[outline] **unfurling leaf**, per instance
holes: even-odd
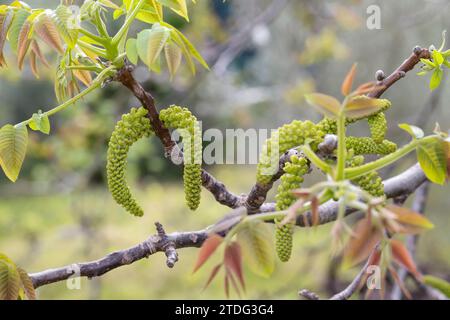
[[[0,254],[0,300],[17,300],[20,290],[20,283],[21,285],[20,277],[15,264],[3,254]]]
[[[417,149],[417,155],[419,163],[421,167],[428,179],[437,184],[443,185],[445,182],[447,174],[447,146],[446,141],[438,137],[437,137],[420,144]]]
[[[236,276],[239,281],[242,288],[245,292],[245,283],[243,274],[242,261],[242,257],[241,248],[238,242],[233,242],[225,248],[224,259],[224,263],[227,273],[230,273],[230,277],[233,281],[233,276]],[[236,286],[237,292],[238,290]]]
[[[18,66],[19,70],[22,70],[24,60],[27,53],[30,47],[31,41],[30,37],[31,23],[27,20],[23,25],[20,31],[18,41],[17,58],[18,56]]]
[[[168,28],[160,26],[159,24],[154,24],[151,30],[147,29],[140,32],[137,37],[137,51],[139,56],[144,63],[151,69],[152,67],[159,57],[159,56],[170,36],[170,31]]]
[[[205,290],[215,278],[220,270],[222,266],[222,263],[221,263],[217,265],[216,265],[211,272],[209,277],[204,287]]]
[[[432,229],[434,226],[425,216],[419,213],[413,211],[407,208],[394,205],[389,205],[385,208],[393,215],[393,219],[397,222],[393,225],[392,232],[414,234],[428,229]]]
[[[424,137],[424,133],[422,129],[413,125],[410,125],[406,123],[403,123],[398,125],[400,128],[407,132],[415,139],[420,139]]]
[[[433,72],[430,81],[430,85],[429,83],[430,90],[434,90],[435,89],[440,85],[441,81],[442,81],[443,73],[442,69],[438,68],[436,68]]]
[[[216,250],[221,243],[222,243],[223,239],[222,237],[216,234],[211,234],[205,241],[200,249],[196,264],[193,271],[194,273],[202,267],[205,262],[209,259]]]
[[[131,38],[127,40],[126,47],[126,52],[128,60],[132,63],[136,65],[138,62],[137,44],[137,40],[133,38]]]
[[[164,49],[165,53],[165,57],[167,62],[168,67],[171,78],[175,75],[177,71],[180,66],[182,57],[182,52],[180,48],[173,42],[169,41],[165,46]]]
[[[335,119],[339,113],[340,109],[340,104],[338,100],[331,96],[319,93],[311,93],[305,95],[305,98],[308,103],[319,111],[327,117]]]
[[[344,266],[352,266],[363,261],[368,257],[382,237],[382,235],[379,229],[371,223],[371,219],[369,217],[365,217],[357,222],[353,230],[353,233],[344,251]]]
[[[242,248],[245,260],[248,264],[250,270],[256,274],[267,278],[273,273],[275,265],[274,252],[275,254],[274,244],[272,240],[273,229],[268,225],[260,221],[256,221],[246,224],[239,232],[237,236],[238,241]]]
[[[6,63],[3,53],[4,46],[6,42],[8,33],[13,20],[14,14],[15,13],[11,10],[4,15],[0,15],[0,67],[7,64]]]
[[[45,134],[49,134],[50,132],[50,124],[48,116],[40,112],[33,114],[31,122],[30,121],[29,126],[32,130],[36,131],[40,131]]]
[[[354,63],[351,68],[349,72],[346,76],[342,84],[341,89],[341,93],[345,96],[349,95],[351,92],[354,79],[356,71],[357,64],[355,63]]]
[[[36,300],[36,294],[35,289],[33,285],[33,283],[31,279],[26,271],[19,267],[17,269],[21,282],[22,286],[26,296],[29,300]]]
[[[430,275],[426,275],[424,276],[423,277],[423,282],[427,285],[432,287],[438,290],[443,293],[446,297],[450,298],[450,283],[444,280],[434,276]]]
[[[345,116],[348,118],[360,118],[372,115],[385,108],[388,100],[380,99],[370,98],[366,96],[356,96],[348,101],[344,108]]]
[[[8,35],[10,45],[14,52],[18,53],[18,47],[20,32],[27,19],[29,15],[29,14],[26,10],[20,9],[15,13]]]
[[[0,164],[7,177],[14,182],[17,180],[26,152],[28,140],[28,132],[26,126],[15,127],[9,124],[4,126],[0,130]]]
[[[391,239],[390,243],[392,254],[394,261],[401,265],[411,273],[416,279],[421,280],[422,276],[418,270],[416,265],[412,257],[407,249],[402,242],[398,241],[399,240]]]
[[[64,50],[59,34],[58,29],[50,15],[53,13],[49,11],[41,14],[36,20],[34,27],[35,33],[48,45],[54,49],[61,54],[65,51]]]

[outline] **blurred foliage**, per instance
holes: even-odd
[[[292,1],[271,24],[262,22],[252,29],[252,21],[273,1],[267,0],[202,0],[192,10],[191,23],[187,24],[173,14],[170,23],[182,29],[211,65],[212,72],[201,71],[194,79],[184,67],[179,77],[169,82],[169,73],[151,74],[144,68],[137,68],[136,77],[155,95],[159,108],[170,104],[189,105],[203,122],[203,128],[275,128],[293,119],[318,119],[318,115],[305,105],[304,93],[319,91],[337,95],[336,79],[341,79],[354,61],[359,61],[358,83],[373,80],[375,71],[381,67],[387,74],[400,64],[416,45],[426,46],[440,42],[440,31],[446,28],[450,6],[447,1],[378,1],[382,14],[382,30],[369,30],[365,27],[366,7],[374,1],[353,0],[337,1]],[[113,250],[122,249],[142,241],[154,232],[153,221],[160,221],[168,231],[200,229],[215,221],[229,210],[218,205],[205,190],[199,210],[194,215],[184,205],[180,170],[163,159],[160,144],[154,139],[140,142],[131,149],[129,173],[147,213],[141,220],[130,218],[110,197],[104,180],[107,142],[118,118],[137,103],[126,90],[113,83],[52,119],[52,134],[48,136],[31,132],[28,154],[19,182],[11,184],[2,176],[0,180],[0,252],[7,252],[11,259],[30,272],[101,257]],[[191,276],[197,249],[184,249],[180,253],[180,261],[173,270],[167,270],[162,254],[110,272],[100,279],[82,279],[82,290],[67,290],[64,282],[38,289],[39,297],[52,299],[109,298],[223,298],[222,283],[215,283],[203,293],[201,289],[206,280],[206,271]],[[329,225],[295,233],[294,250],[290,263],[277,265],[273,279],[261,281],[249,273],[247,298],[296,298],[298,289],[306,287],[323,295],[343,286],[358,270],[339,270],[339,280],[332,277]],[[53,70],[42,68],[41,80],[35,80],[27,67],[21,76],[12,62],[8,70],[0,69],[0,124],[26,119],[38,109],[46,110],[56,104],[52,86]],[[450,94],[444,83],[440,101],[433,114],[425,112],[431,97],[423,79],[411,73],[386,94],[394,105],[387,114],[391,122],[426,123],[422,127],[430,131],[438,119],[443,129],[450,125],[450,110],[443,107]],[[425,272],[450,279],[449,232],[450,224],[448,187],[433,186],[426,212],[437,227],[420,238],[418,250],[419,265]],[[234,193],[248,192],[255,179],[255,167],[220,166],[212,169]],[[215,62],[225,59],[227,45],[247,28],[246,41],[223,74],[215,73]],[[389,127],[388,138],[402,144],[410,138],[396,127]],[[368,129],[362,125],[349,128],[352,136]],[[412,156],[393,172],[398,172],[413,163]],[[36,5],[52,4],[56,1],[36,1]],[[307,183],[318,179],[314,175],[307,178]],[[425,113],[430,119],[417,118]],[[109,29],[119,29],[116,22]]]

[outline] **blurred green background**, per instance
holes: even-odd
[[[182,29],[208,61],[213,71],[202,70],[193,78],[186,69],[171,82],[167,73],[151,74],[143,66],[136,69],[136,76],[155,96],[160,107],[176,104],[189,106],[203,122],[203,128],[275,128],[294,119],[319,119],[319,115],[304,104],[303,95],[314,90],[338,96],[340,82],[353,62],[358,62],[357,82],[373,81],[376,70],[382,69],[388,74],[408,56],[415,45],[427,46],[441,43],[441,32],[449,26],[450,3],[446,1],[403,0],[399,1],[251,0],[199,0],[196,6],[190,5],[192,23],[187,24],[174,16],[169,21]],[[113,83],[75,106],[51,118],[52,132],[50,136],[31,132],[27,157],[19,181],[13,184],[0,175],[0,250],[29,272],[100,258],[110,252],[134,245],[154,233],[154,221],[162,222],[168,232],[201,229],[216,221],[230,210],[215,203],[212,196],[203,190],[200,208],[194,214],[185,207],[180,170],[164,160],[158,140],[141,141],[133,147],[129,160],[129,180],[146,212],[143,219],[133,218],[114,202],[107,190],[105,179],[105,163],[108,138],[121,114],[138,104],[125,89]],[[38,291],[40,299],[170,299],[209,299],[224,298],[221,277],[202,292],[212,261],[199,273],[191,275],[197,249],[179,250],[180,260],[173,270],[166,269],[163,253],[111,272],[100,278],[82,281],[81,290],[68,290],[64,282],[43,287]],[[286,264],[279,263],[271,279],[259,279],[247,270],[248,288],[245,298],[296,299],[298,289],[308,288],[326,296],[344,285],[359,270],[334,270],[330,243],[329,225],[312,230],[300,230],[296,234],[293,258]],[[447,105],[450,95],[446,82],[432,96],[428,88],[428,77],[418,77],[412,72],[385,95],[394,103],[388,114],[390,124],[388,137],[402,145],[410,138],[396,126],[402,122],[420,125],[430,133],[437,120],[445,131],[450,125],[450,110]],[[39,109],[45,110],[56,105],[52,82],[54,70],[42,69],[42,78],[36,81],[27,66],[21,75],[9,57],[9,69],[0,69],[0,124],[15,123],[27,118]],[[426,213],[436,227],[419,238],[418,259],[421,270],[450,279],[450,208],[449,187],[432,186]],[[255,178],[255,166],[218,165],[208,168],[236,194],[249,192]],[[381,30],[370,30],[366,27],[367,7],[372,4],[381,7]],[[384,175],[398,173],[415,161],[412,155]],[[349,129],[352,134],[367,134],[367,124],[360,124]],[[56,6],[60,1],[32,1],[31,5]],[[117,30],[121,20],[109,25],[111,31]],[[135,32],[144,26],[136,24]]]

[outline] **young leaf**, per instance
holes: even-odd
[[[157,24],[155,24],[151,30],[145,30],[140,32],[137,37],[137,51],[139,56],[144,63],[150,68],[156,61],[164,47],[170,36],[170,30]]]
[[[219,263],[219,264],[215,266],[211,272],[207,282],[206,283],[203,289],[204,290],[208,287],[215,278],[220,270],[222,266],[222,263]]]
[[[29,14],[26,10],[20,9],[15,13],[14,18],[10,27],[9,33],[8,36],[11,47],[16,54],[18,50],[18,45],[20,32],[27,19],[29,15]]]
[[[22,70],[24,60],[27,53],[30,47],[31,42],[30,37],[31,23],[27,20],[23,25],[20,31],[18,39],[18,47],[17,51],[18,61],[18,66],[19,70]]]
[[[381,238],[381,233],[371,222],[370,217],[365,217],[357,222],[353,230],[353,233],[344,251],[344,266],[352,266],[366,259],[370,254],[375,246]]]
[[[344,108],[345,114],[347,118],[360,118],[372,115],[385,108],[387,103],[385,99],[378,99],[370,98],[366,96],[356,96],[348,101]]]
[[[45,134],[49,134],[50,132],[50,124],[48,116],[40,112],[33,114],[32,119],[33,120],[29,123],[29,127],[33,130],[36,131],[40,131]]]
[[[216,234],[212,234],[205,241],[200,249],[196,264],[193,271],[194,273],[202,267],[205,262],[209,259],[216,250],[221,243],[222,243],[223,239],[222,237]]]
[[[268,278],[274,270],[275,265],[274,252],[274,245],[272,238],[273,231],[271,227],[260,221],[247,224],[244,228],[240,230],[237,236],[238,241],[242,248],[245,260],[248,264],[251,271],[258,275]]]
[[[385,208],[393,214],[396,221],[400,223],[401,230],[394,230],[397,232],[407,233],[411,234],[412,233],[416,233],[428,229],[432,229],[434,226],[425,216],[419,213],[413,211],[407,208],[394,205],[389,205]]]
[[[412,257],[407,249],[403,244],[403,243],[397,240],[393,239],[390,242],[390,243],[392,254],[393,259],[398,263],[408,270],[416,279],[421,280],[422,276],[418,270],[416,265]]]
[[[0,130],[0,164],[7,177],[13,182],[17,180],[26,152],[28,140],[28,134],[26,126],[15,127],[9,124],[4,126]]]
[[[8,33],[14,17],[14,12],[11,10],[6,13],[6,15],[0,15],[0,67],[7,64],[6,63],[3,53],[4,46],[7,38]]]
[[[59,33],[69,48],[73,49],[75,47],[78,37],[78,21],[72,21],[76,18],[72,12],[69,7],[63,5],[59,5],[56,9],[50,16],[54,22],[54,23],[57,28]]]
[[[437,88],[440,84],[443,76],[443,72],[440,68],[436,68],[433,72],[432,76],[431,77],[429,86],[431,90],[433,90]]]
[[[165,56],[170,74],[171,78],[175,75],[181,63],[182,56],[182,52],[180,48],[173,42],[170,41],[164,46]]]
[[[354,79],[356,71],[357,64],[355,63],[354,63],[345,78],[342,84],[341,89],[341,93],[345,96],[349,95],[351,92]]]
[[[131,38],[127,40],[126,45],[126,52],[128,60],[132,63],[136,65],[138,62],[137,44],[137,40],[133,38]]]
[[[226,268],[232,275],[236,275],[244,291],[245,291],[245,283],[243,274],[242,263],[242,258],[241,247],[237,242],[233,242],[225,248],[224,259],[224,263]],[[233,276],[230,277],[233,278]]]
[[[407,132],[415,139],[420,139],[424,137],[424,133],[422,129],[413,125],[410,125],[406,123],[403,123],[398,125],[400,128]]]
[[[445,183],[447,172],[447,163],[446,142],[437,137],[431,141],[425,142],[419,145],[417,149],[417,155],[419,163],[422,169],[426,175],[428,179],[437,184],[443,185]]]
[[[0,300],[17,300],[19,295],[20,287],[20,277],[16,267],[14,263],[8,259],[3,255],[0,254]]]
[[[433,50],[432,52],[432,56],[433,60],[437,66],[443,65],[442,64],[444,60],[444,58],[440,52],[436,50]]]
[[[47,44],[61,54],[64,52],[64,48],[63,48],[59,34],[58,29],[50,15],[52,14],[51,11],[42,14],[37,18],[34,27],[35,33]]]
[[[33,283],[31,279],[26,271],[19,267],[17,269],[21,282],[24,291],[26,296],[29,300],[36,300],[36,294],[35,289],[33,285]]]
[[[340,104],[338,100],[331,96],[319,93],[312,93],[304,95],[306,100],[311,106],[316,108],[320,112],[326,116],[330,118],[335,119],[339,113],[340,109]]]
[[[444,280],[434,276],[430,275],[426,275],[424,276],[423,277],[423,282],[427,285],[432,287],[438,290],[443,293],[446,297],[450,298],[450,283]]]

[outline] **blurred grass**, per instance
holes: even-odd
[[[30,273],[77,262],[97,259],[113,251],[123,249],[141,242],[154,232],[154,221],[160,221],[169,232],[201,229],[214,222],[230,210],[214,202],[211,195],[204,191],[202,195],[202,203],[197,212],[190,212],[185,206],[181,183],[159,184],[155,182],[135,188],[139,199],[145,208],[146,215],[141,220],[128,215],[112,200],[106,189],[90,189],[74,193],[35,197],[10,197],[0,202],[0,252],[4,252]],[[216,256],[197,274],[193,275],[192,270],[197,254],[197,249],[179,249],[180,260],[173,270],[165,267],[165,256],[160,253],[138,262],[112,271],[94,280],[82,279],[80,290],[68,290],[65,282],[45,286],[39,289],[39,298],[44,299],[215,299],[224,298],[222,275],[218,277],[208,289],[202,291],[208,272],[220,257]],[[261,279],[247,271],[247,291],[244,297],[255,299],[296,299],[298,289],[308,288],[324,294],[331,252],[329,231],[331,226],[326,225],[315,229],[303,229],[296,233],[293,257],[287,264],[277,263],[276,271],[270,279]],[[449,253],[450,241],[447,231],[450,226],[450,219],[448,213],[437,210],[445,200],[446,188],[433,187],[429,210],[431,219],[436,225],[435,229],[425,234],[420,240],[419,253],[420,263],[430,272],[448,272],[450,265]],[[244,192],[250,188],[254,172],[247,167],[223,167],[214,173],[235,192]],[[354,268],[340,273],[344,282],[358,271]]]

